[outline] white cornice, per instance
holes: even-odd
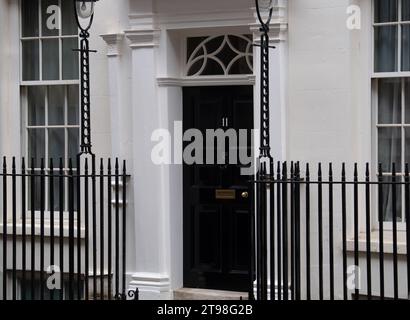
[[[199,28],[212,27],[235,26],[241,26],[248,25],[253,19],[252,11],[240,9],[233,9],[228,11],[187,12],[179,13],[169,13],[147,14],[130,14],[129,17],[131,26],[139,29],[149,27],[147,26],[157,24],[163,26],[167,29],[180,29]]]
[[[176,77],[157,77],[158,86],[163,87],[178,87],[201,86],[217,86],[240,85],[255,85],[255,75],[232,75],[230,76],[211,76],[189,77],[184,77],[180,78]]]
[[[254,8],[249,8],[245,9],[234,9],[227,11],[203,11],[164,13],[133,13],[129,15],[131,30],[140,30],[140,32],[144,32],[143,30],[167,29],[172,30],[196,29],[203,28],[242,27],[247,26],[251,31],[255,33],[255,38],[257,38],[259,31],[259,25],[256,13]],[[277,42],[286,40],[288,27],[287,18],[287,0],[280,0],[279,5],[275,8],[271,24],[271,38],[272,42]]]
[[[109,57],[113,57],[121,55],[121,45],[124,38],[124,34],[120,33],[117,33],[113,34],[108,34],[100,35],[107,44],[107,56]]]
[[[130,41],[130,47],[134,49],[135,48],[140,48],[153,47],[158,45],[160,30],[156,29],[144,29],[136,30],[132,29],[130,30],[126,30],[125,33],[126,38]]]

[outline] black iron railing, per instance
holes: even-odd
[[[341,164],[340,171],[336,176],[333,164],[326,166],[326,170],[321,164],[315,166],[316,174],[311,174],[312,168],[307,164],[301,167],[299,163],[277,163],[269,169],[263,167],[254,183],[255,189],[253,240],[249,296],[260,300],[294,300],[405,299],[410,299],[410,256],[408,252],[410,245],[410,177],[408,164],[402,174],[397,173],[395,163],[389,169],[390,173],[383,172],[381,164],[372,176],[369,164],[361,168],[356,164],[351,167]]]
[[[1,261],[1,292],[3,300],[86,299],[126,299],[129,294],[126,287],[126,234],[127,212],[127,174],[125,161],[120,165],[118,160],[100,160],[97,168],[95,157],[70,159],[65,168],[62,158],[55,165],[52,158],[47,165],[43,159],[37,169],[33,158],[28,164],[24,159],[17,161],[14,157],[9,164],[4,157],[1,181],[2,244]],[[134,292],[132,297],[137,298],[138,294]]]

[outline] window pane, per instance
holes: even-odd
[[[410,71],[410,25],[403,25],[402,28],[402,71]]]
[[[43,72],[43,80],[59,80],[59,40],[57,39],[42,40],[42,50]]]
[[[73,159],[73,163],[75,163],[74,159],[75,161],[76,156],[79,152],[79,129],[77,128],[69,128],[68,131],[68,158],[69,158]]]
[[[28,81],[39,80],[39,40],[23,40],[22,43],[22,65],[23,71],[22,73],[23,81]]]
[[[239,59],[238,59],[232,66],[229,71],[229,74],[252,74],[252,70],[250,69],[246,59],[247,58],[243,57]]]
[[[402,6],[402,20],[405,21],[410,21],[410,0],[401,0],[403,1]]]
[[[396,192],[394,200],[393,199],[393,184],[385,184],[382,186],[383,190],[383,213],[384,221],[388,222],[392,222],[393,212],[393,201],[396,203],[396,207],[397,221],[401,223],[402,203],[401,197],[402,195],[402,185],[397,183],[402,181],[401,177],[396,177],[395,192]],[[392,183],[392,177],[384,177],[382,181]]]
[[[410,164],[410,128],[405,128],[405,163]]]
[[[22,37],[34,37],[39,35],[39,17],[38,0],[22,0],[21,5],[21,10],[22,32]]]
[[[41,86],[31,86],[27,88],[27,92],[28,114],[28,126],[37,126],[45,124],[45,87]]]
[[[395,163],[397,172],[401,171],[401,128],[378,128],[378,161],[382,164],[384,172],[392,172],[392,163]]]
[[[39,176],[35,176],[33,181],[32,183],[31,178],[28,179],[28,209],[30,210],[34,207],[33,209],[37,211],[41,210],[41,179]],[[41,161],[39,160],[35,162],[35,164],[39,169]],[[31,184],[33,183],[34,185],[33,192],[31,189]],[[35,174],[39,174],[40,172],[41,171],[37,170],[36,169]],[[33,204],[34,204],[32,207],[32,198],[33,200]],[[31,170],[28,172],[31,173]],[[31,161],[30,159],[30,163],[31,165]]]
[[[404,100],[405,98],[405,103],[406,121],[405,119],[406,124],[410,124],[410,79],[406,79],[405,84],[405,95]]]
[[[378,124],[400,124],[402,119],[401,114],[401,79],[380,79],[378,85]]]
[[[377,23],[388,22],[397,21],[398,19],[398,0],[375,0],[375,22]]]
[[[58,4],[58,0],[42,0],[41,6],[42,16],[42,36],[55,36],[59,35],[59,31],[60,25],[59,20],[60,10]],[[67,2],[66,0],[62,2]]]
[[[45,157],[45,129],[28,129],[28,157],[30,160],[30,164],[31,162],[31,158],[34,158],[36,166],[40,166],[40,160]]]
[[[62,40],[63,44],[63,80],[72,80],[79,79],[79,66],[78,59],[79,61],[78,52],[73,52],[73,49],[77,49],[79,47],[78,42],[78,38],[68,38]]]
[[[65,125],[64,116],[64,104],[65,90],[64,86],[48,86],[48,125]]]
[[[214,60],[209,59],[203,72],[202,71],[202,75],[224,75],[224,70],[220,63],[219,63]]]
[[[397,32],[397,26],[384,26],[382,27],[375,27],[375,72],[392,72],[397,71],[397,53],[398,49]]]
[[[60,194],[63,196],[61,200],[62,202],[62,207],[64,210],[64,184],[63,182],[61,193],[60,190],[60,178],[59,174],[60,174],[59,170],[54,170],[53,188],[54,190],[54,210],[57,211],[60,209]],[[59,166],[59,162],[55,163],[53,159],[54,168]]]
[[[50,129],[48,130],[49,134],[48,139],[49,139],[48,144],[49,142],[49,158],[53,158],[54,163],[58,163],[60,158],[61,157],[65,158],[65,129]]]
[[[62,9],[62,34],[65,35],[77,35],[78,33],[77,24],[75,19],[73,5],[72,1],[61,1]]]
[[[67,111],[68,125],[78,125],[79,123],[79,89],[78,85],[69,85],[67,91],[68,89],[68,109]]]

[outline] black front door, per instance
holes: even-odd
[[[251,155],[251,130],[254,126],[253,117],[253,86],[233,86],[231,87],[204,87],[184,88],[184,111],[183,115],[184,133],[188,129],[195,128],[201,131],[204,138],[203,164],[184,165],[183,173],[184,180],[184,287],[241,291],[248,291],[249,276],[248,271],[250,261],[250,194],[249,185],[250,175],[241,175],[241,168],[249,166],[245,163],[241,164],[229,164],[229,154],[233,149],[237,154],[241,148]],[[206,129],[234,129],[237,133],[237,144],[228,144],[228,139],[223,153],[226,163],[217,162],[216,149],[218,148],[216,141],[214,146],[215,164],[206,163],[207,153],[212,152],[206,142]],[[240,139],[239,129],[247,129],[247,139]],[[185,142],[185,148],[191,142]]]

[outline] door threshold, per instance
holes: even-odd
[[[244,292],[225,291],[217,290],[206,289],[188,288],[182,288],[174,291],[174,300],[242,300],[248,300],[248,293]]]

